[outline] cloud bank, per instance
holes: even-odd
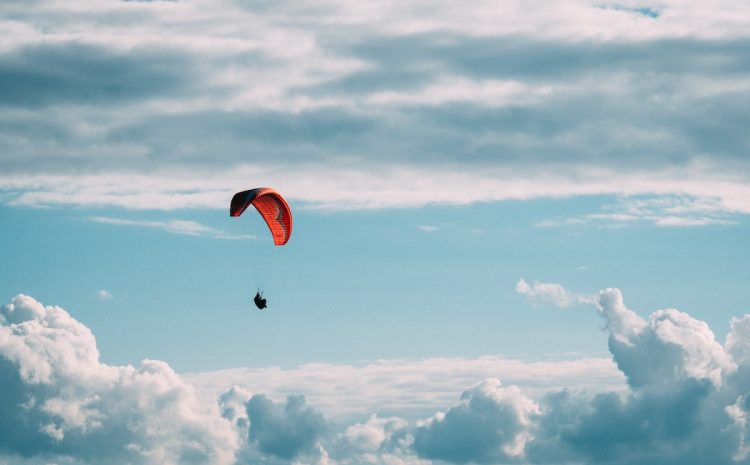
[[[561,463],[602,464],[737,464],[750,463],[748,420],[750,384],[750,314],[733,320],[725,343],[720,343],[705,323],[675,309],[656,310],[646,319],[627,307],[619,289],[603,289],[589,305],[603,320],[612,359],[628,384],[625,389],[527,388],[491,376],[473,380],[454,400],[433,398],[433,412],[416,417],[377,413],[346,415],[299,393],[282,395],[278,386],[265,393],[248,386],[233,386],[216,395],[201,385],[200,375],[180,376],[164,362],[144,360],[139,367],[102,364],[92,332],[60,307],[46,306],[23,294],[0,308],[0,409],[0,461],[14,465],[48,462],[83,464],[120,463],[147,464],[343,464],[538,464]],[[336,385],[353,384],[361,372],[340,377]],[[336,373],[331,367],[320,366],[305,375]],[[442,377],[449,376],[460,364],[441,366]],[[407,385],[388,392],[390,397],[409,392]],[[338,395],[329,382],[330,406]],[[423,386],[423,396],[430,397],[429,386]]]
[[[0,185],[5,203],[17,206],[115,206],[134,209],[224,208],[232,193],[251,185],[275,185],[301,205],[325,209],[410,207],[439,203],[463,203],[587,195],[646,196],[646,201],[665,197],[713,209],[675,212],[676,205],[651,204],[639,217],[659,225],[725,224],[750,210],[747,130],[749,77],[746,55],[750,33],[750,11],[743,0],[592,3],[584,0],[555,0],[538,9],[523,2],[474,2],[469,9],[448,1],[386,2],[280,1],[271,8],[259,1],[197,0],[174,2],[63,2],[42,0],[1,5],[0,19],[5,39],[0,47]],[[634,205],[619,205],[585,221],[625,221]]]
[[[0,449],[25,457],[62,455],[72,457],[86,463],[194,464],[203,463],[230,464],[239,440],[237,434],[221,416],[217,405],[204,402],[193,386],[186,383],[164,362],[146,359],[138,369],[132,366],[111,366],[100,362],[95,339],[91,331],[58,306],[44,306],[29,296],[19,295],[0,309],[0,377],[2,384],[0,431]]]

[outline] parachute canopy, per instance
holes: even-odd
[[[261,215],[268,226],[273,236],[274,244],[278,246],[286,244],[291,235],[292,229],[292,216],[290,207],[284,198],[275,189],[267,187],[262,187],[236,193],[231,200],[230,209],[230,216],[235,217],[239,216],[252,204]]]

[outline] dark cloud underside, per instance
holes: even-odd
[[[184,55],[139,49],[126,53],[112,51],[102,47],[69,42],[57,45],[46,45],[28,46],[0,56],[0,102],[5,105],[34,108],[63,104],[88,106],[93,105],[115,106],[119,104],[147,99],[151,97],[173,95],[177,92],[184,91],[195,78],[191,75],[194,71],[188,58]]]

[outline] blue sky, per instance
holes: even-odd
[[[550,310],[548,305],[533,309],[515,289],[518,280],[560,282],[577,292],[591,293],[616,284],[642,312],[675,306],[707,322],[721,337],[729,330],[728,321],[749,305],[743,291],[747,278],[747,223],[677,228],[642,224],[611,228],[594,225],[538,226],[542,222],[598,209],[612,198],[519,201],[467,206],[440,206],[411,209],[339,212],[297,211],[293,242],[282,248],[257,247],[245,241],[170,232],[161,227],[165,220],[191,221],[238,236],[246,232],[237,222],[222,210],[192,210],[175,213],[5,207],[4,255],[19,265],[1,287],[11,297],[20,291],[46,301],[53,299],[95,332],[104,361],[137,364],[142,358],[161,358],[183,372],[244,366],[293,365],[321,361],[352,363],[383,358],[505,354],[528,359],[571,353],[608,355],[594,312]],[[257,313],[249,299],[262,283],[274,312]],[[102,216],[141,223],[111,224],[93,220]]]
[[[0,252],[4,265],[0,289],[0,465],[70,464],[501,464],[749,463],[748,393],[750,389],[750,266],[749,8],[744,1],[616,2],[477,2],[470,8],[456,2],[274,2],[227,0],[80,2],[35,1],[0,5]],[[272,185],[286,196],[294,212],[294,234],[287,246],[274,249],[258,217],[229,218],[228,203],[235,191]],[[269,300],[269,311],[256,311],[250,299],[260,286]]]

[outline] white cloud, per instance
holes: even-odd
[[[727,214],[750,214],[750,184],[743,178],[731,183],[721,179],[713,180],[701,169],[622,174],[608,171],[570,170],[570,179],[563,169],[557,174],[539,172],[526,174],[520,171],[446,167],[393,166],[375,167],[370,172],[353,169],[343,166],[321,169],[309,166],[289,167],[264,167],[247,165],[219,178],[210,171],[177,177],[155,173],[149,175],[127,174],[74,177],[47,175],[0,177],[0,188],[17,192],[9,201],[10,205],[33,207],[78,205],[88,207],[113,206],[138,210],[172,210],[188,208],[226,209],[233,193],[248,187],[248,179],[264,179],[263,183],[275,186],[290,199],[308,207],[334,210],[415,207],[433,204],[453,204],[460,205],[481,202],[595,195],[602,194],[627,195],[647,194],[662,195],[686,195],[712,203]],[[34,185],[34,189],[26,192],[25,187]]]
[[[515,81],[493,81],[475,82],[460,78],[444,78],[443,80],[423,89],[419,93],[388,91],[376,93],[367,98],[368,103],[379,105],[428,105],[435,106],[453,103],[471,103],[484,106],[504,106],[529,104],[553,93],[554,89],[547,86],[534,87]]]
[[[597,297],[573,294],[559,284],[535,283],[533,287],[521,278],[516,286],[516,291],[527,296],[532,304],[547,303],[566,308],[575,302],[595,306],[605,321],[605,328],[610,334],[609,348],[619,368],[627,377],[630,385],[635,387],[660,382],[671,383],[674,377],[683,378],[707,379],[719,387],[726,375],[736,370],[736,364],[723,346],[716,341],[713,333],[705,322],[699,321],[675,309],[657,310],[646,320],[625,306],[621,292],[617,289],[605,289]],[[728,336],[727,348],[742,353],[741,338],[737,336],[743,327],[740,320],[733,320],[732,325],[738,329]]]
[[[610,349],[619,367],[628,378],[629,383],[636,387],[651,384],[670,383],[687,378],[702,380],[710,380],[716,387],[720,386],[726,376],[736,370],[737,366],[730,355],[721,344],[716,341],[713,333],[705,322],[696,320],[684,313],[674,309],[658,310],[651,315],[647,322],[625,306],[620,291],[616,289],[607,289],[599,294],[598,307],[606,322],[606,327],[610,334]]]
[[[661,227],[686,227],[716,225],[730,225],[736,223],[729,211],[722,206],[720,197],[662,196],[664,197],[624,198],[612,205],[605,206],[600,213],[593,213],[580,216],[564,218],[560,217],[538,222],[536,226],[545,227],[553,227],[587,225],[593,225],[601,227],[619,227],[631,224],[639,224],[648,223]]]
[[[726,429],[731,429],[736,431],[738,442],[737,448],[732,457],[733,461],[740,462],[745,461],[750,453],[750,444],[747,443],[748,425],[748,413],[743,407],[743,398],[739,397],[735,403],[726,407],[725,406],[725,411],[732,421],[732,424]]]
[[[247,431],[249,426],[249,419],[246,408],[246,404],[252,396],[252,393],[238,386],[233,386],[219,397],[219,404],[222,410],[222,416],[231,422],[241,431]]]
[[[741,356],[746,338],[742,323],[745,318],[733,320],[733,330],[724,346],[718,343],[706,324],[674,309],[657,310],[646,320],[625,306],[621,292],[615,288],[600,291],[596,307],[606,321],[605,329],[609,334],[609,347],[614,360],[627,378],[630,386],[628,394],[602,393],[592,397],[566,391],[551,393],[541,403],[542,414],[534,431],[534,438],[525,450],[530,463],[545,463],[551,459],[584,464],[606,464],[642,462],[699,464],[708,460],[712,463],[747,463],[747,410],[744,396],[750,386],[750,379],[746,374],[749,366]]]
[[[225,417],[233,421],[243,435],[241,448],[236,452],[236,463],[240,465],[260,463],[281,464],[297,464],[306,463],[320,465],[331,465],[328,452],[321,442],[323,436],[329,433],[325,418],[312,407],[306,405],[304,397],[300,395],[287,397],[284,401],[275,402],[262,394],[250,395],[245,391],[234,388],[222,395],[220,400],[224,409]]]
[[[584,221],[622,224],[638,219],[662,226],[730,224],[736,214],[750,214],[745,97],[750,86],[744,68],[750,12],[744,0],[709,2],[668,0],[651,5],[631,1],[594,3],[582,0],[554,0],[541,7],[518,1],[480,1],[467,8],[454,2],[275,2],[273,9],[261,3],[214,0],[195,2],[40,2],[2,4],[4,40],[0,52],[4,80],[0,121],[0,189],[4,203],[19,206],[116,206],[134,209],[223,208],[234,191],[257,185],[273,184],[301,205],[332,209],[384,208],[591,195],[689,196],[694,202],[714,203],[716,210],[671,212],[659,206],[655,215],[605,211]],[[191,231],[189,225],[163,227]]]
[[[534,306],[540,306],[544,304],[550,304],[561,308],[565,308],[577,303],[590,304],[594,302],[594,297],[585,295],[572,293],[559,284],[553,283],[543,283],[535,282],[532,287],[523,279],[519,279],[516,285],[516,292],[525,295]]]
[[[612,338],[625,344],[629,344],[631,339],[639,334],[647,327],[647,323],[636,313],[625,306],[621,292],[617,289],[607,289],[599,294],[596,304],[601,314],[605,320],[605,328],[609,333]]]
[[[123,226],[130,226],[160,229],[170,233],[197,236],[206,236],[218,239],[248,239],[252,236],[231,235],[221,230],[207,226],[195,221],[189,220],[148,221],[97,216],[89,218],[90,221],[107,224]],[[101,293],[103,292],[99,290],[99,297],[104,298]]]
[[[394,434],[406,429],[408,425],[406,421],[398,417],[384,418],[380,418],[374,414],[365,422],[354,424],[346,428],[342,435],[345,439],[348,445],[352,446],[360,451],[375,453],[387,442],[393,438]]]
[[[620,391],[625,388],[624,379],[610,359],[591,357],[574,358],[551,361],[534,361],[516,360],[498,356],[487,356],[478,358],[433,358],[418,360],[383,360],[355,365],[314,363],[286,369],[278,367],[258,368],[241,368],[199,373],[184,374],[182,378],[216,396],[237,385],[254,392],[261,392],[278,401],[291,394],[304,393],[308,403],[329,417],[341,421],[354,420],[361,421],[375,413],[381,416],[400,416],[411,420],[429,415],[455,399],[457,393],[481,379],[496,377],[508,384],[521,386],[528,395],[536,398],[551,390],[565,389],[584,390],[589,392]],[[336,396],[331,396],[331,386],[336,386]]]
[[[565,385],[597,391],[622,388],[622,381],[608,360],[588,359],[554,362],[524,362],[493,357],[477,359],[434,359],[418,361],[383,361],[363,366],[307,365],[294,370],[269,369],[228,371],[179,376],[164,361],[144,360],[140,368],[101,364],[93,333],[60,307],[46,307],[29,296],[19,295],[0,309],[0,375],[6,394],[1,403],[6,414],[0,422],[27,425],[0,439],[2,450],[32,456],[59,456],[61,462],[134,463],[196,464],[268,461],[281,464],[297,459],[307,463],[375,463],[429,465],[412,451],[410,432],[415,418],[432,415],[439,408],[450,403],[463,388],[491,374],[525,383],[531,394]],[[472,388],[494,398],[503,393],[520,393],[517,388],[496,389],[489,386]],[[517,452],[525,437],[514,433],[505,446],[509,454]],[[332,415],[341,429],[330,432],[321,412]],[[383,410],[397,411],[413,418],[372,416]],[[289,394],[307,392],[315,400],[309,407],[302,397]],[[238,380],[253,391],[241,386],[225,387],[224,382]],[[370,419],[361,423],[350,423],[357,417]],[[34,439],[34,449],[27,449],[29,438]],[[331,385],[339,386],[332,397]]]
[[[750,315],[745,315],[740,318],[732,318],[730,322],[731,330],[727,335],[725,345],[726,349],[729,351],[736,362],[745,365],[750,365]]]
[[[0,426],[3,431],[15,430],[13,434],[0,439],[1,449],[29,456],[61,455],[99,463],[185,464],[230,464],[238,444],[238,434],[221,415],[216,404],[207,403],[164,362],[144,360],[140,368],[107,365],[100,362],[95,340],[91,331],[59,307],[45,306],[28,296],[18,295],[11,303],[0,307],[0,376],[3,380],[4,394],[0,404],[4,413]]]
[[[539,406],[523,394],[517,386],[503,387],[498,379],[489,379],[481,382],[462,394],[461,404],[452,407],[445,413],[439,412],[422,424],[416,427],[414,441],[414,448],[421,457],[457,463],[500,463],[518,458],[524,455],[525,447],[532,436],[530,431],[534,417],[540,414]]]
[[[105,289],[101,289],[95,292],[98,299],[104,301],[109,300],[113,298],[111,292]]]
[[[0,461],[13,465],[116,463],[158,464],[270,464],[354,465],[358,464],[425,465],[432,463],[570,463],[612,465],[625,463],[748,464],[750,369],[748,315],[732,320],[732,330],[722,346],[707,325],[675,309],[657,310],[645,319],[627,307],[619,289],[605,289],[599,293],[594,306],[604,319],[612,358],[622,373],[613,376],[612,361],[600,359],[539,362],[524,362],[493,357],[474,359],[434,359],[419,361],[382,361],[362,366],[308,365],[294,369],[241,369],[179,376],[164,362],[144,359],[140,368],[101,364],[93,333],[61,308],[44,305],[22,294],[0,308],[0,381],[2,385],[0,428]],[[622,387],[622,374],[629,380],[627,390]]]

